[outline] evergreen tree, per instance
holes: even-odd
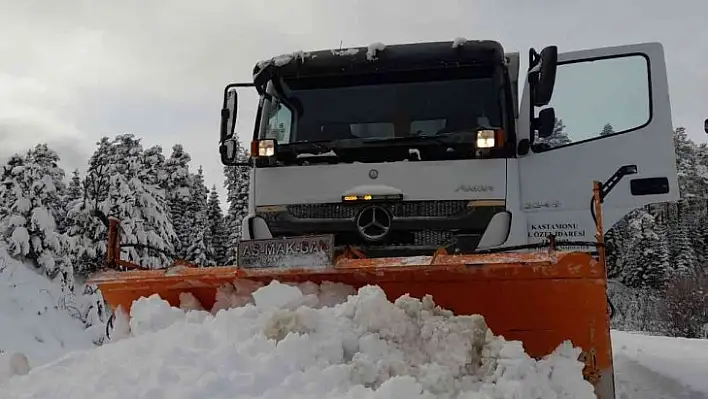
[[[67,206],[67,222],[68,226],[67,237],[69,256],[73,259],[75,271],[83,276],[102,268],[105,257],[107,242],[108,216],[106,207],[111,189],[111,174],[113,169],[110,163],[113,150],[111,140],[107,137],[103,137],[97,144],[97,148],[90,158],[87,173],[82,185],[84,196],[73,200]]]
[[[687,223],[681,216],[679,204],[671,204],[676,211],[672,214],[675,215],[669,219],[668,228],[668,241],[670,261],[669,276],[673,278],[680,276],[686,276],[690,275],[694,272],[697,265],[697,259],[688,232]]]
[[[643,210],[638,210],[628,225],[629,235],[632,241],[628,249],[623,278],[623,282],[630,287],[641,288],[648,287],[659,288],[664,285],[667,271],[669,267],[668,250],[666,244],[656,232],[656,224],[653,216]]]
[[[83,198],[83,187],[78,168],[72,172],[72,178],[68,185],[66,193],[66,202],[67,204],[79,199]]]
[[[164,190],[158,186],[151,183],[153,170],[146,167],[142,152],[140,141],[131,134],[118,135],[114,141],[115,152],[119,157],[121,164],[128,166],[117,170],[124,172],[111,175],[111,186],[116,189],[111,191],[110,214],[121,221],[122,244],[140,245],[133,247],[126,247],[125,252],[128,260],[149,267],[166,266],[172,262],[167,255],[175,253],[173,243],[176,237],[172,224],[169,219],[169,211]],[[111,164],[116,165],[116,160]]]
[[[207,246],[208,234],[208,222],[207,218],[208,204],[208,190],[204,182],[203,170],[200,165],[197,174],[191,174],[191,188],[193,192],[188,208],[188,215],[191,221],[189,235],[189,245],[186,251],[186,260],[198,265],[209,265],[210,259]]]
[[[568,135],[565,131],[566,125],[562,121],[562,119],[556,118],[555,120],[554,127],[552,133],[549,137],[545,138],[538,138],[536,141],[537,144],[543,145],[552,148],[559,146],[568,144],[572,142]]]
[[[604,239],[606,251],[606,259],[608,270],[608,278],[613,279],[620,279],[623,274],[623,260],[626,249],[626,227],[627,221],[623,218],[604,235]]]
[[[16,201],[16,197],[14,194],[15,190],[13,189],[14,175],[19,174],[25,163],[25,159],[18,154],[13,154],[8,160],[7,164],[2,167],[2,184],[0,187],[0,220],[3,220],[10,215],[10,205]]]
[[[213,186],[208,197],[207,210],[207,231],[205,240],[207,244],[207,251],[210,265],[226,265],[229,260],[229,255],[227,252],[227,245],[228,235],[224,228],[224,220],[218,193],[215,186]]]
[[[235,264],[237,260],[237,249],[241,234],[241,222],[248,212],[248,200],[250,167],[239,167],[225,166],[224,171],[226,177],[225,184],[227,191],[227,201],[229,205],[226,217],[225,227],[228,232],[227,250],[228,254],[227,262],[231,264]],[[238,159],[245,162],[248,156],[246,150],[239,144],[237,149]]]
[[[10,255],[23,261],[27,261],[34,265],[38,271],[53,280],[57,278],[65,291],[73,291],[73,274],[71,266],[64,258],[62,236],[58,231],[56,215],[61,215],[60,191],[63,187],[64,171],[58,167],[58,155],[42,143],[26,153],[24,158],[14,155],[3,169],[2,201],[5,206],[2,216],[2,237],[7,244]]]
[[[605,136],[610,135],[615,133],[615,132],[612,125],[610,123],[606,123],[603,127],[600,133],[600,136]]]
[[[708,190],[708,177],[705,172],[700,173],[699,169],[705,170],[705,167],[700,169],[699,158],[705,159],[705,156],[700,156],[698,147],[689,139],[685,128],[679,127],[674,130],[674,142],[676,153],[676,161],[680,188],[682,198],[688,198],[698,196],[703,198]]]
[[[705,210],[708,210],[708,208],[704,208],[704,213],[696,218],[694,223],[689,226],[689,236],[691,237],[691,241],[696,257],[697,265],[708,265],[708,215],[705,214]]]
[[[186,152],[181,144],[175,144],[172,153],[165,163],[164,168],[166,176],[165,177],[164,187],[167,193],[167,199],[172,222],[176,236],[173,245],[175,249],[176,256],[186,260],[187,250],[190,244],[191,221],[188,212],[192,194],[191,181],[189,169],[189,163],[192,157]]]
[[[91,158],[85,186],[86,197],[83,201],[74,201],[69,212],[73,223],[69,235],[72,246],[71,250],[81,261],[81,270],[87,272],[94,268],[100,267],[100,260],[105,254],[107,235],[108,218],[114,217],[120,221],[120,233],[123,259],[150,268],[170,265],[174,250],[173,243],[175,235],[169,216],[164,190],[156,184],[155,170],[144,154],[140,140],[131,134],[121,134],[111,140],[104,138],[98,143],[99,147]]]
[[[144,170],[146,175],[144,181],[149,184],[157,186],[164,190],[168,190],[167,185],[167,173],[165,169],[165,158],[162,152],[162,146],[154,146],[145,150],[143,154],[143,163],[145,168]]]
[[[65,225],[65,212],[66,206],[65,199],[67,186],[64,182],[65,175],[65,171],[57,165],[60,159],[56,152],[43,143],[37,145],[32,149],[28,151],[26,155],[28,163],[37,165],[42,171],[46,184],[50,184],[53,188],[46,194],[51,197],[49,201],[54,205],[50,210],[57,226],[58,232],[62,233],[66,230]]]

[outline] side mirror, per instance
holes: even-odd
[[[542,50],[540,54],[536,53],[535,49],[531,49],[529,53],[530,58],[529,79],[532,91],[532,102],[534,106],[539,107],[546,105],[551,101],[556,78],[558,53],[557,46],[548,46]]]
[[[226,166],[251,166],[251,163],[247,161],[245,162],[240,162],[239,159],[238,149],[239,147],[236,139],[232,138],[227,138],[219,147],[219,151],[221,159],[222,164]]]
[[[227,86],[224,93],[223,103],[221,113],[220,141],[223,142],[227,139],[233,136],[235,128],[237,112],[237,105],[238,99],[237,92],[229,86]]]
[[[538,132],[539,138],[545,138],[549,137],[553,134],[556,118],[554,108],[547,108],[540,111],[538,116],[535,121],[535,126]]]
[[[707,134],[708,132],[708,120],[707,118],[704,122],[704,130]]]

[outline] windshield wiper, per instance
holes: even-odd
[[[453,145],[474,143],[476,139],[476,132],[472,131],[459,131],[455,132],[449,132],[428,136],[410,136],[387,138],[371,138],[362,140],[365,143],[380,143],[395,144],[399,143],[403,144],[420,143],[435,142],[446,145]]]
[[[296,159],[309,160],[315,158],[331,159],[332,158],[339,159],[341,158],[334,143],[330,142],[311,142],[303,141],[301,142],[295,142],[281,145],[279,152],[285,153],[290,157],[295,157]]]
[[[294,142],[281,145],[280,147],[296,152],[307,151],[313,151],[315,154],[324,152],[333,151],[333,146],[328,142],[317,142],[301,141],[299,142]]]

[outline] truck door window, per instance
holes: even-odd
[[[267,128],[265,134],[265,139],[275,139],[280,144],[287,143],[290,141],[291,129],[292,113],[290,109],[276,100],[272,104],[269,115]]]
[[[648,58],[641,54],[579,61],[558,65],[556,83],[552,100],[548,106],[555,109],[556,123],[553,135],[544,139],[537,138],[535,143],[544,143],[553,148],[574,144],[613,135],[627,133],[647,125],[652,117],[649,67]]]

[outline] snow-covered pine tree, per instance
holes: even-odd
[[[129,167],[120,174],[111,176],[112,189],[111,194],[110,215],[118,218],[121,222],[121,245],[127,244],[136,246],[125,246],[126,260],[151,268],[164,267],[170,264],[175,252],[173,244],[176,237],[170,218],[165,191],[155,184],[155,170],[151,161],[146,159],[140,141],[131,134],[124,134],[116,137],[114,141],[116,159],[113,165],[119,160]]]
[[[231,264],[235,264],[237,260],[237,249],[241,234],[241,223],[243,219],[247,214],[248,210],[249,180],[250,167],[234,166],[225,166],[224,170],[227,193],[228,211],[226,216],[225,227],[227,229],[228,239],[226,244],[228,256],[227,262]],[[239,160],[245,162],[248,157],[246,150],[239,144],[237,150]]]
[[[79,171],[78,169],[74,169],[72,173],[72,177],[67,187],[66,196],[66,200],[65,200],[67,204],[79,199],[83,198],[83,186]]]
[[[670,255],[671,257],[669,242],[669,233],[668,226],[662,221],[658,221],[656,217],[654,217],[654,222],[655,222],[653,230],[656,234],[659,241],[657,245],[657,257],[650,262],[659,264],[659,268],[663,268],[664,277],[663,278],[666,283],[671,277],[670,273],[671,269],[671,262]]]
[[[225,220],[223,216],[219,196],[214,184],[209,194],[207,205],[207,235],[206,239],[209,264],[222,265],[227,265],[229,256],[226,249],[226,243],[228,239],[228,235],[224,228]]]
[[[162,146],[156,145],[145,150],[143,154],[143,162],[145,166],[146,177],[145,178],[146,183],[153,185],[156,185],[165,190],[167,190],[166,184],[167,182],[167,174],[165,170],[165,158],[162,152]]]
[[[708,265],[708,216],[706,213],[708,210],[703,200],[703,214],[697,215],[695,219],[688,227],[692,245],[696,256],[697,266],[703,266]]]
[[[2,236],[7,244],[10,255],[23,261],[28,261],[36,267],[38,271],[53,280],[58,280],[64,292],[73,290],[73,272],[64,255],[62,237],[57,230],[57,222],[55,216],[62,213],[58,188],[63,189],[64,171],[58,167],[59,156],[44,144],[40,144],[26,153],[24,159],[15,154],[3,171],[3,201],[7,208],[3,213]]]
[[[48,191],[47,205],[49,210],[55,221],[56,229],[61,245],[61,251],[55,254],[56,269],[59,273],[62,290],[66,293],[73,293],[74,287],[74,278],[73,267],[67,255],[66,250],[65,233],[67,229],[66,220],[66,206],[67,186],[64,181],[66,174],[63,168],[59,167],[60,158],[57,152],[53,150],[45,143],[40,143],[27,152],[28,163],[35,164],[40,168],[38,172],[44,180],[49,175],[53,189]]]
[[[113,148],[109,137],[103,137],[97,143],[98,147],[89,159],[87,173],[82,183],[83,197],[72,200],[67,206],[67,241],[69,245],[68,252],[74,264],[75,273],[85,276],[99,269],[103,266],[107,243],[108,216],[103,211],[104,204],[108,201],[108,197],[111,190],[111,165]]]
[[[679,276],[688,276],[694,273],[697,263],[696,255],[688,234],[687,221],[683,216],[681,210],[683,206],[683,200],[676,203],[672,203],[670,207],[672,211],[668,220],[668,242],[670,262],[669,278],[675,278]]]
[[[109,216],[120,219],[122,258],[146,267],[155,267],[166,266],[171,263],[171,255],[175,252],[172,243],[176,237],[170,220],[164,192],[155,182],[155,170],[150,158],[146,159],[140,141],[131,134],[117,135],[113,140],[104,138],[98,143],[99,147],[91,158],[85,186],[86,197],[84,201],[75,201],[70,210],[70,216],[74,222],[70,234],[72,242],[72,251],[92,261],[81,266],[83,271],[92,268],[100,267],[100,259],[105,256],[106,234]]]
[[[607,235],[606,242],[609,248],[607,253],[608,271],[608,278],[620,281],[623,284],[625,284],[625,276],[633,266],[631,259],[626,255],[633,242],[629,225],[636,217],[637,209],[626,215],[615,224],[610,230]]]
[[[568,144],[572,142],[568,135],[565,131],[566,125],[562,121],[562,119],[556,118],[552,134],[546,138],[537,138],[535,143],[548,145],[551,149],[552,148],[562,145]]]
[[[662,287],[666,281],[667,273],[669,267],[668,250],[666,244],[656,232],[656,224],[653,216],[641,208],[633,213],[633,217],[629,223],[628,230],[631,241],[626,254],[627,258],[622,279],[626,285],[636,288],[644,288],[648,287],[657,289]]]
[[[192,157],[186,152],[181,144],[175,144],[172,148],[172,153],[168,159],[164,162],[165,180],[163,187],[166,191],[167,195],[167,200],[171,218],[176,237],[173,243],[176,256],[185,260],[187,249],[190,244],[191,221],[188,215],[189,204],[191,200],[192,192],[189,168],[189,163]]]
[[[207,211],[208,197],[208,190],[204,182],[203,170],[200,164],[196,174],[190,174],[192,195],[188,207],[187,215],[191,221],[190,225],[188,246],[186,250],[186,260],[198,265],[206,266],[211,265],[208,253],[207,242],[208,236],[207,232],[208,228]]]
[[[698,149],[694,142],[689,139],[685,128],[679,127],[674,130],[674,143],[677,157],[676,161],[679,179],[679,184],[682,198],[688,198],[696,196],[705,196],[698,193],[705,193],[708,188],[706,177],[706,173],[699,173]]]
[[[24,167],[25,159],[18,154],[13,154],[8,160],[7,164],[3,165],[2,170],[2,180],[0,186],[0,221],[6,220],[10,213],[10,206],[16,199],[13,188],[13,183],[15,174],[20,172],[15,169]]]
[[[606,259],[608,270],[608,278],[613,279],[619,279],[622,274],[621,265],[624,249],[623,233],[626,231],[620,221],[616,224],[604,235],[604,239],[606,250]]]
[[[60,159],[57,153],[53,150],[49,148],[47,144],[43,143],[37,145],[27,152],[28,163],[37,165],[42,171],[43,175],[50,176],[53,188],[48,195],[52,198],[49,200],[53,205],[51,211],[57,226],[58,233],[62,233],[66,230],[64,220],[66,216],[66,205],[65,201],[66,191],[66,185],[64,181],[65,176],[65,172],[58,164]]]

